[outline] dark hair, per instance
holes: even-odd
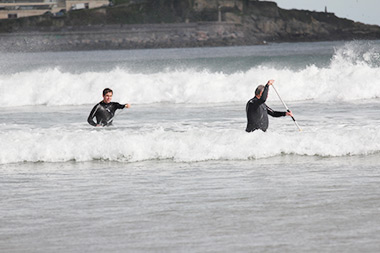
[[[107,95],[106,94],[110,92],[113,93],[113,91],[109,88],[105,88],[103,91],[103,96]]]
[[[259,95],[264,89],[265,88],[264,85],[260,85],[256,88],[255,93],[255,95]]]

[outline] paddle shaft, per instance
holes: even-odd
[[[272,86],[279,98],[282,103],[287,111],[288,112],[290,112],[289,108],[287,106],[284,101],[283,101],[281,97],[276,89],[272,83]],[[300,127],[297,122],[293,116],[291,116],[292,119],[297,127],[299,131],[302,131]]]

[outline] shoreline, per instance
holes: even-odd
[[[164,48],[210,47],[227,46],[237,46],[266,44],[255,38],[247,38],[243,32],[239,28],[239,24],[231,23],[209,22],[203,22],[201,23],[151,24],[127,25],[100,25],[96,26],[68,28],[60,31],[26,31],[0,34],[0,51],[23,52],[59,51],[100,50],[133,49]]]
[[[116,50],[145,49],[170,48],[188,48],[211,47],[244,46],[264,45],[272,43],[326,42],[337,41],[370,40],[379,40],[378,37],[357,39],[353,38],[335,38],[335,37],[315,39],[301,38],[291,40],[287,39],[279,39],[265,40],[265,37],[248,36],[242,29],[241,25],[236,23],[206,22],[197,22],[199,23],[161,24],[115,25],[82,27],[69,27],[60,31],[28,31],[8,33],[0,33],[0,52],[41,52],[48,51],[52,52],[73,51]]]

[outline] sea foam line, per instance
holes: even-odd
[[[266,133],[259,131],[249,134],[241,130],[227,129],[190,129],[182,132],[166,131],[161,128],[148,132],[135,132],[119,130],[93,130],[87,129],[67,130],[61,129],[17,130],[0,133],[1,142],[0,147],[0,164],[27,162],[55,162],[105,160],[124,162],[133,162],[149,160],[164,160],[168,159],[179,162],[189,162],[215,160],[245,160],[265,158],[277,156],[288,155],[335,157],[372,154],[380,151],[380,128],[376,126],[356,131],[349,129],[341,129],[337,131],[324,130],[301,132],[290,132],[286,133],[270,131]]]
[[[336,51],[328,67],[318,67],[314,65],[310,65],[300,70],[260,66],[252,68],[245,72],[239,71],[231,74],[190,69],[180,70],[173,69],[155,73],[136,73],[124,68],[116,68],[109,72],[96,72],[74,73],[63,72],[57,67],[10,74],[0,74],[0,89],[3,95],[1,106],[6,107],[32,105],[74,105],[93,104],[101,100],[101,92],[106,86],[114,89],[114,101],[127,102],[137,104],[162,103],[190,103],[194,104],[211,103],[246,102],[253,94],[254,90],[258,84],[263,84],[269,79],[275,79],[276,86],[284,100],[289,101],[305,100],[328,101],[345,101],[380,98],[380,69],[378,49],[370,47],[363,51],[360,45],[349,43]],[[274,94],[267,99],[279,100]]]

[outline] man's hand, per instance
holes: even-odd
[[[286,112],[286,116],[290,116],[293,117],[293,113],[290,111],[288,112]]]
[[[268,85],[272,85],[274,82],[274,80],[272,79],[267,82]]]
[[[130,108],[130,104],[126,103],[128,104],[125,104],[125,108]]]

